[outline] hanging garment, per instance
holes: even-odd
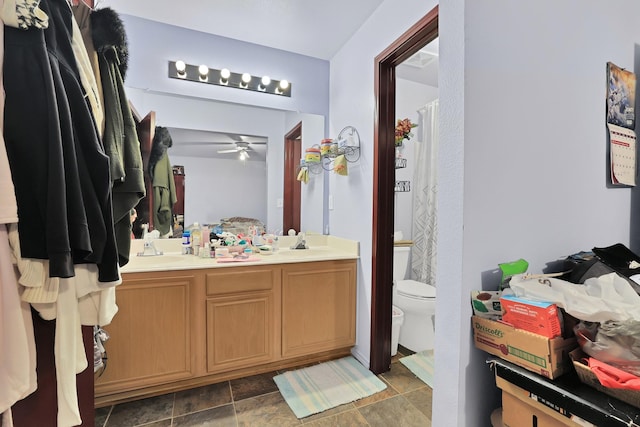
[[[151,173],[152,183],[154,192],[153,207],[154,229],[158,230],[161,236],[165,236],[170,232],[172,224],[172,214],[173,206],[177,200],[174,177],[170,161],[166,150],[172,146],[172,140],[168,131],[165,127],[157,126],[155,130],[149,162],[149,169]]]
[[[109,156],[111,168],[111,176],[113,183],[113,211],[120,266],[128,264],[131,241],[131,231],[130,212],[145,195],[144,173],[140,145],[133,116],[124,88],[124,75],[127,65],[127,43],[123,25],[118,15],[108,7],[91,12],[92,31],[94,35],[93,41],[98,57],[105,107],[105,127],[103,137],[105,152]]]
[[[121,279],[112,283],[98,282],[98,267],[93,264],[83,264],[75,266],[75,276],[71,278],[39,278],[45,282],[40,287],[24,288],[22,295],[23,302],[28,294],[31,298],[31,305],[44,320],[56,320],[54,344],[54,352],[56,371],[56,382],[58,401],[58,426],[79,425],[80,415],[78,405],[76,383],[76,375],[84,370],[88,365],[83,347],[81,326],[109,325],[118,310],[115,299],[115,287],[121,283]],[[20,241],[17,227],[13,223],[9,229],[9,241],[12,253],[12,262],[17,265],[20,272],[25,265],[29,265],[30,277],[29,282],[36,282],[37,276],[33,273],[38,270],[41,274],[46,270],[39,264],[45,264],[49,261],[39,260],[25,260],[20,257]],[[21,281],[25,281],[25,276],[21,276]],[[51,290],[55,283],[55,293]],[[29,324],[31,324],[31,318],[29,313]]]
[[[172,224],[172,208],[177,199],[174,180],[171,165],[167,153],[156,163],[154,170],[153,186],[154,190],[154,229],[158,230],[161,236],[165,236],[166,234],[170,233]]]
[[[20,237],[23,258],[49,259],[49,277],[73,277],[73,263],[97,263],[100,273],[100,280],[107,282],[118,280],[119,275],[112,214],[109,163],[97,135],[95,124],[84,96],[71,44],[72,30],[72,17],[70,8],[64,0],[41,1],[42,10],[49,16],[49,27],[46,31],[34,27],[24,31],[6,27],[4,71],[6,87],[5,138],[18,205]]]
[[[18,292],[18,288],[11,259],[6,226],[0,224],[0,385],[0,413],[7,411],[17,402],[35,391],[37,387],[36,360],[36,352],[33,327],[29,304],[21,301]],[[9,423],[4,427],[10,427]]]
[[[90,59],[87,52],[80,29],[74,18],[72,21],[72,48],[75,57],[80,79],[86,98],[89,103],[90,108],[99,136],[103,127],[104,119],[104,114],[102,100],[99,93],[97,83]]]
[[[72,6],[73,13],[82,37],[83,42],[93,73],[97,86],[98,102],[104,107],[104,102],[101,84],[101,77],[98,62],[98,56],[93,44],[91,21],[90,16],[93,10],[83,1],[79,1],[77,5]],[[104,115],[102,119],[96,118],[96,127],[97,125],[99,135],[102,136],[104,129]]]

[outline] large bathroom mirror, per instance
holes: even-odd
[[[296,72],[314,84],[305,84],[302,77],[294,78],[294,90],[292,99],[259,93],[244,93],[240,90],[171,79],[166,73],[168,60],[198,56],[200,61],[216,65],[220,60],[217,56],[207,59],[214,44],[220,44],[216,52],[231,61],[235,55],[244,59],[253,57],[249,53],[237,54],[243,49],[259,49],[253,45],[247,47],[239,42],[122,14],[129,40],[130,60],[125,89],[130,102],[141,115],[154,110],[157,125],[168,128],[174,145],[167,151],[171,164],[184,166],[184,224],[216,224],[229,217],[255,218],[264,224],[267,231],[281,234],[284,198],[284,136],[299,123],[302,127],[302,149],[318,143],[325,137],[325,114],[314,114],[319,110],[328,110],[328,101],[323,100],[329,93],[320,95],[315,91],[324,89],[325,74],[328,77],[328,62],[303,57],[291,59],[284,57],[285,53],[278,51],[273,54],[288,68],[296,67],[296,60],[302,63]],[[301,231],[325,232],[325,192],[323,175],[318,175],[302,186],[300,202]],[[162,34],[166,41],[160,44],[155,39],[149,39],[148,34]],[[243,152],[248,158],[239,158]],[[307,108],[315,113],[303,112]]]
[[[202,224],[218,224],[222,219],[235,217],[254,218],[265,224],[267,232],[282,233],[282,206],[283,190],[284,136],[296,123],[302,123],[303,134],[301,139],[311,145],[321,140],[324,130],[324,116],[297,113],[168,94],[151,93],[128,87],[127,92],[130,101],[138,111],[156,111],[157,125],[167,127],[174,143],[167,153],[172,165],[184,166],[184,224],[188,226],[196,221]],[[301,211],[306,213],[306,230],[322,232],[322,196],[312,192],[316,183],[312,182],[310,186],[303,188]]]

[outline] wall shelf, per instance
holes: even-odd
[[[328,171],[333,170],[335,159],[342,154],[348,162],[352,163],[358,161],[360,157],[360,139],[359,134],[356,128],[352,126],[345,126],[339,133],[336,139],[335,147],[328,153],[322,155],[321,162],[323,168]]]

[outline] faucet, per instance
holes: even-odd
[[[163,255],[163,251],[158,251],[154,243],[154,239],[159,237],[159,231],[154,230],[151,232],[145,233],[144,237],[143,252],[140,252],[136,255],[141,256],[154,256]]]
[[[299,232],[297,236],[297,240],[295,244],[294,245],[289,248],[291,249],[308,249],[305,238],[305,234],[303,232]]]

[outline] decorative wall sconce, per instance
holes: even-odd
[[[225,68],[219,70],[210,68],[204,64],[199,66],[187,64],[183,61],[169,61],[169,77],[179,79],[222,86],[234,87],[235,88],[291,97],[291,84],[286,80],[274,80],[267,76],[259,77],[250,75],[249,73],[235,73]]]

